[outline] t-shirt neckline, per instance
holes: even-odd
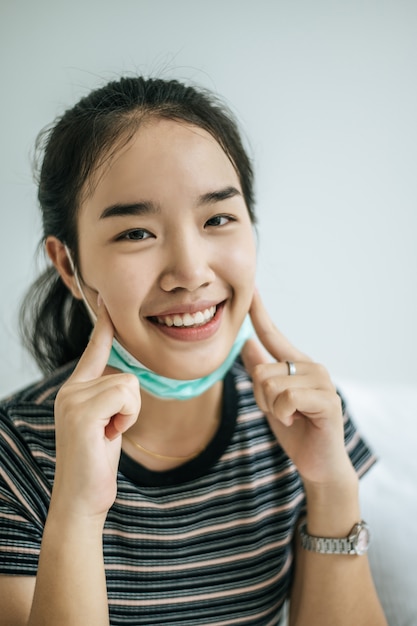
[[[130,457],[127,453],[122,450],[119,465],[119,471],[136,485],[146,487],[157,487],[181,484],[196,479],[207,473],[222,455],[228,446],[234,433],[237,417],[237,396],[233,374],[230,369],[224,378],[223,387],[222,406],[220,423],[216,433],[205,449],[196,457],[175,468],[163,471],[150,470]]]

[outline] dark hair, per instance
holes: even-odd
[[[74,263],[78,266],[77,212],[84,193],[88,193],[88,186],[95,171],[114,151],[133,137],[144,118],[157,117],[187,122],[203,128],[217,140],[236,169],[251,220],[255,222],[252,166],[241,141],[236,121],[230,111],[214,95],[203,89],[185,85],[175,80],[149,79],[138,76],[121,78],[93,91],[64,113],[54,124],[39,135],[36,147],[43,155],[39,176],[38,196],[43,222],[43,242],[51,234],[67,245],[72,252]],[[87,345],[91,324],[82,301],[75,299],[65,285],[54,267],[50,266],[34,283],[24,299],[20,317],[21,332],[24,343],[34,357],[39,367],[46,373],[80,356]]]

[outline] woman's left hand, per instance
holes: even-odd
[[[275,326],[269,316],[258,292],[255,292],[251,306],[250,314],[254,328],[260,341],[274,360],[273,362],[256,339],[248,339],[242,351],[242,359],[253,381],[255,397],[259,407],[266,415],[271,428],[280,444],[296,466],[304,482],[323,485],[342,481],[351,475],[353,469],[345,449],[341,401],[326,369],[312,360],[293,346]],[[296,370],[295,375],[289,375],[288,361],[294,363]]]

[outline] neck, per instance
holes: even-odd
[[[140,422],[152,424],[161,423],[166,428],[172,427],[174,428],[179,427],[193,430],[200,427],[203,422],[217,414],[217,403],[221,401],[223,386],[223,382],[218,382],[201,395],[187,400],[161,399],[150,394],[145,391],[141,390],[142,402],[142,406],[140,416]]]
[[[203,394],[188,400],[163,400],[141,390],[142,405],[137,422],[130,428],[127,434],[130,440],[124,439],[124,449],[130,456],[150,469],[162,471],[175,467],[183,463],[179,457],[187,457],[204,448],[209,444],[216,432],[221,418],[223,384],[220,380]],[[159,455],[169,457],[178,457],[178,460],[158,458],[152,456],[134,446],[133,440],[145,448]]]

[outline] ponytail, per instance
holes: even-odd
[[[74,298],[61,279],[54,267],[49,267],[33,284],[28,291],[23,301],[20,313],[20,331],[24,346],[29,350],[41,371],[46,374],[65,364],[79,357],[87,345],[91,331],[92,325],[82,302]]]

